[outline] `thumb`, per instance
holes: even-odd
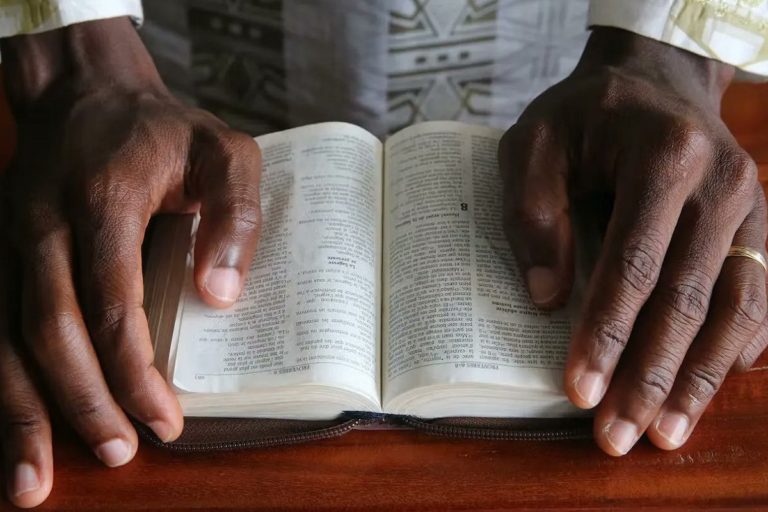
[[[567,180],[568,164],[565,149],[558,144],[552,131],[546,125],[538,124],[534,126],[518,123],[509,130],[502,139],[499,150],[499,162],[505,185],[504,204],[504,227],[526,282],[531,299],[539,308],[552,309],[562,306],[567,300],[573,284],[573,234],[570,216]]]
[[[196,237],[194,253],[194,276],[196,288],[204,301],[215,307],[230,307],[239,296],[258,242],[261,225],[259,186],[261,171],[261,157],[259,147],[251,137],[236,131],[218,129],[212,132],[202,131],[193,142],[191,174],[189,181],[192,194],[201,204],[200,214],[201,218]]]

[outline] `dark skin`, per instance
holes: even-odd
[[[232,130],[209,113],[179,103],[167,92],[129,19],[115,19],[81,24],[38,36],[16,37],[2,43],[7,88],[19,131],[18,152],[4,184],[11,213],[9,231],[21,269],[21,333],[33,367],[65,418],[107,466],[118,466],[131,461],[139,442],[127,414],[147,424],[163,440],[174,440],[182,431],[183,417],[175,395],[152,364],[152,347],[142,301],[141,245],[149,218],[158,212],[190,212],[200,208],[201,220],[195,251],[195,282],[202,298],[214,307],[229,307],[236,299],[256,247],[261,217],[259,204],[260,150],[251,137]],[[52,485],[51,438],[45,404],[25,374],[18,349],[0,361],[0,389],[5,452],[10,498],[18,506],[34,506],[45,499]],[[34,490],[34,482],[23,463],[33,466],[39,484]]]
[[[50,423],[40,390],[48,388],[58,409],[109,467],[127,463],[135,452],[138,440],[125,412],[148,424],[165,441],[178,437],[183,419],[174,395],[152,365],[152,350],[142,303],[140,246],[149,217],[160,211],[202,211],[195,255],[195,281],[202,298],[215,307],[229,306],[237,298],[259,234],[259,149],[249,136],[233,131],[211,115],[179,103],[169,95],[127,18],[80,24],[45,34],[7,39],[2,46],[7,87],[19,126],[19,151],[5,185],[13,250],[0,269],[12,308],[20,292],[21,326],[7,323],[19,315],[0,315],[0,408],[9,498],[20,507],[36,506],[48,496],[53,480]],[[621,31],[597,29],[575,74],[539,97],[503,140],[499,154],[510,200],[508,226],[536,303],[547,308],[559,307],[568,295],[573,272],[573,237],[568,213],[572,195],[597,192],[613,201],[605,242],[573,343],[565,380],[568,394],[579,407],[599,405],[596,424],[597,442],[607,453],[620,454],[603,428],[619,419],[636,422],[632,440],[645,431],[662,449],[677,446],[660,434],[655,419],[666,411],[684,412],[690,419],[685,438],[730,367],[747,368],[764,347],[765,287],[763,270],[750,260],[723,256],[732,243],[763,248],[766,235],[764,205],[752,164],[719,120],[717,105],[732,69]],[[583,391],[584,374],[601,374],[608,393]],[[15,293],[7,277],[19,275],[21,291]],[[696,375],[712,376],[709,388],[691,378]],[[626,344],[618,371],[612,371]],[[21,272],[8,273],[16,261]]]
[[[747,370],[767,344],[765,270],[748,258],[725,258],[730,245],[762,249],[766,240],[766,205],[753,160],[738,145],[720,118],[718,104],[735,71],[730,67],[620,30],[603,28],[595,31],[574,73],[533,101],[500,145],[500,162],[507,191],[506,228],[527,277],[532,298],[542,308],[556,308],[564,304],[573,285],[575,244],[570,204],[607,203],[609,210],[594,220],[605,227],[602,247],[589,283],[580,320],[574,330],[564,378],[566,392],[573,403],[582,408],[595,408],[594,436],[599,446],[610,455],[624,455],[644,432],[661,449],[675,449],[685,442],[730,369]]]

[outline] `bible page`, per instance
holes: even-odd
[[[311,384],[333,386],[364,395],[379,405],[379,345],[382,143],[362,128],[343,123],[323,123],[258,137],[263,159],[261,190],[263,223],[260,242],[240,299],[230,310],[215,310],[203,304],[196,294],[189,264],[175,331],[175,358],[170,359],[172,382],[181,391],[200,393],[240,393],[271,387]]]
[[[497,147],[503,131],[453,122],[426,122],[404,129],[390,138],[385,145],[383,309],[383,404],[388,413],[387,402],[404,392],[419,387],[459,383],[501,385],[523,390],[558,395],[570,331],[570,315],[566,312],[551,314],[537,310],[530,300],[502,227],[502,184],[497,165]],[[467,414],[480,414],[468,408]]]

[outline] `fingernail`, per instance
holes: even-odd
[[[689,425],[689,421],[686,415],[679,413],[664,413],[657,422],[656,427],[657,432],[668,441],[672,446],[677,447],[683,444]]]
[[[616,420],[604,427],[604,432],[607,440],[617,453],[624,455],[632,448],[639,438],[637,427],[632,423],[622,420]]]
[[[553,271],[546,267],[537,266],[528,270],[527,275],[528,286],[533,302],[539,305],[547,305],[557,296],[560,291],[560,285],[557,277]]]
[[[95,450],[97,457],[106,465],[110,467],[115,467],[123,465],[130,461],[132,454],[132,450],[130,444],[126,441],[122,439],[116,438],[99,445]]]
[[[205,286],[208,292],[218,299],[224,302],[233,302],[238,298],[240,291],[240,274],[235,268],[226,268],[220,267],[211,270],[206,281]]]
[[[40,481],[35,467],[31,464],[26,462],[22,462],[17,465],[15,469],[14,482],[14,495],[19,496],[26,493],[34,491],[40,488]]]
[[[148,425],[161,441],[166,442],[173,440],[175,433],[172,427],[167,423],[163,421],[157,420],[146,423]]]
[[[597,372],[587,372],[578,377],[574,382],[574,389],[584,402],[586,402],[590,408],[596,406],[602,398],[605,390],[605,381],[603,375]]]

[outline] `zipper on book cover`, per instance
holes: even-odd
[[[188,452],[207,452],[277,447],[329,439],[339,437],[356,428],[375,421],[357,418],[346,421],[338,425],[312,431],[278,435],[259,438],[231,441],[191,442],[172,442],[166,443],[162,441],[146,426],[138,422],[134,423],[141,436],[155,446],[175,451]]]
[[[517,441],[560,441],[590,439],[592,435],[592,429],[590,425],[561,428],[546,428],[530,430],[524,429],[499,429],[467,426],[438,424],[422,420],[412,416],[401,416],[399,419],[401,423],[418,431],[431,435],[462,439]]]

